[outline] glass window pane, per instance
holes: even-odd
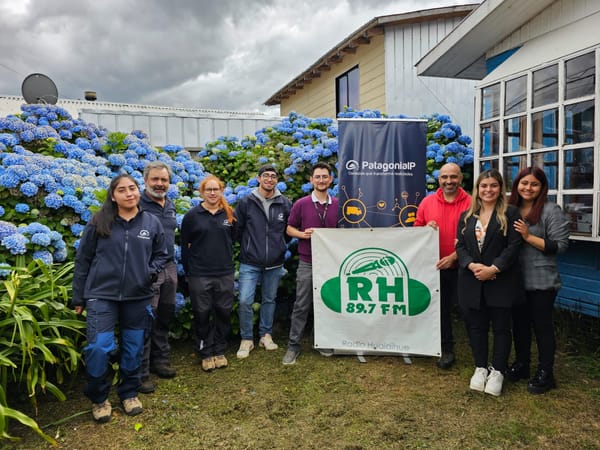
[[[510,191],[515,178],[521,170],[527,167],[527,158],[525,154],[520,156],[516,156],[504,158],[503,175],[507,191]]]
[[[564,209],[571,221],[571,232],[580,235],[591,235],[592,225],[592,215],[593,195],[588,195],[579,194],[575,195],[563,195],[563,201]]]
[[[347,107],[358,109],[360,108],[359,97],[359,68],[356,67],[336,78],[336,101],[337,113],[342,112]]]
[[[505,124],[504,135],[505,139],[504,146],[504,153],[522,151],[526,149],[526,140],[527,132],[526,128],[527,120],[526,116],[522,116],[505,120]]]
[[[499,151],[499,125],[497,121],[481,125],[481,148],[480,157],[498,155]]]
[[[570,99],[594,94],[595,86],[595,53],[593,52],[571,59],[566,62],[566,75],[565,98]]]
[[[593,148],[581,148],[579,149],[566,150],[564,153],[565,161],[565,166],[564,189],[580,189],[593,188],[594,153]]]
[[[482,104],[481,119],[484,120],[492,118],[498,116],[500,113],[500,83],[493,85],[482,89]]]
[[[594,139],[594,102],[592,99],[591,101],[583,102],[571,105],[565,106],[565,144],[572,144],[584,142],[592,142]]]
[[[506,92],[505,107],[505,115],[509,115],[525,111],[526,107],[527,83],[527,75],[506,82],[505,88]]]
[[[550,109],[552,110],[543,111],[532,114],[532,148],[538,148],[558,146],[558,109]]]
[[[533,106],[534,108],[548,104],[558,102],[558,67],[556,64],[534,72],[533,73]]]
[[[492,160],[488,160],[480,161],[480,169],[479,173],[483,172],[487,170],[494,169],[498,170],[499,168],[499,163],[498,159],[494,159]]]
[[[558,151],[549,151],[551,152],[536,153],[532,155],[532,165],[543,169],[547,177],[548,181],[549,189],[558,189]]]
[[[337,113],[342,112],[348,105],[348,94],[347,77],[343,76],[337,79]]]

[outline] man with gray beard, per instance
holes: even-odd
[[[177,284],[177,267],[174,259],[175,229],[177,225],[175,205],[166,197],[171,179],[171,171],[168,165],[159,161],[153,161],[146,166],[143,173],[145,188],[140,198],[140,208],[156,216],[163,226],[165,241],[168,251],[168,261],[153,284],[154,295],[151,302],[154,318],[150,332],[145,341],[141,372],[142,384],[138,392],[145,393],[151,393],[156,389],[149,376],[151,372],[162,378],[173,378],[177,373],[169,364],[170,346],[168,341],[169,325],[174,316]]]

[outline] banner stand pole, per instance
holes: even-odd
[[[407,354],[402,354],[403,359],[404,363],[408,365],[412,365],[412,361],[409,355]],[[364,356],[360,354],[356,354],[357,358],[360,363],[366,363],[366,360]]]

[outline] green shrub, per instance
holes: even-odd
[[[8,407],[6,392],[25,391],[28,396],[37,416],[37,395],[49,393],[61,401],[65,400],[65,396],[58,386],[63,383],[66,374],[76,374],[81,358],[78,349],[84,337],[85,322],[79,319],[68,306],[70,296],[74,262],[69,262],[59,267],[46,265],[38,259],[26,266],[14,268],[8,278],[2,281],[0,288],[0,367],[0,405],[7,418],[15,419],[41,433],[34,421],[23,414]],[[8,436],[6,418],[0,423],[0,431],[4,437]]]

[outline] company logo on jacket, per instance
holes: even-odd
[[[151,237],[150,232],[147,230],[144,229],[140,230],[137,237],[141,239],[150,239]]]
[[[278,222],[279,221],[283,221],[285,220],[284,217],[285,217],[283,213],[279,213],[277,217]]]

